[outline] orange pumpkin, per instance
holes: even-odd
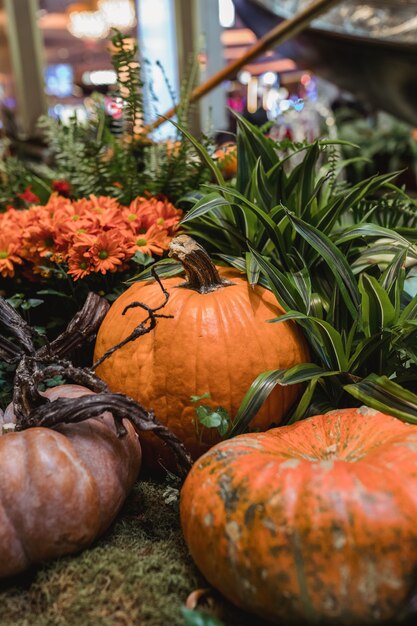
[[[32,565],[59,556],[80,551],[89,545],[109,527],[131,489],[140,469],[141,451],[137,435],[131,423],[124,420],[127,436],[118,437],[111,414],[107,412],[98,418],[92,418],[80,423],[62,425],[52,430],[48,428],[32,428],[19,432],[2,432],[2,425],[14,422],[13,407],[9,406],[0,418],[0,578],[16,575]],[[44,395],[51,401],[61,398],[75,398],[93,393],[87,388],[77,385],[64,385],[46,391]]]
[[[210,583],[238,606],[277,623],[297,624],[301,623],[346,626],[392,623],[415,588],[417,563],[417,428],[389,416],[363,407],[335,411],[265,433],[243,435],[215,446],[194,465],[183,487],[181,497],[181,519],[185,540],[196,563]]]
[[[162,313],[172,315],[173,319],[159,319],[155,329],[137,342],[128,343],[100,365],[97,372],[113,391],[120,391],[141,402],[145,406],[154,410],[158,419],[180,438],[195,459],[220,438],[212,428],[197,435],[195,405],[190,398],[209,392],[211,399],[203,403],[226,408],[231,416],[235,415],[244,395],[252,382],[261,372],[277,368],[286,368],[309,360],[306,342],[296,325],[291,322],[270,325],[267,321],[283,313],[271,292],[259,285],[251,286],[241,273],[231,269],[215,268],[205,251],[188,236],[181,235],[171,242],[171,255],[183,262],[188,280],[186,284],[180,276],[163,281],[170,298]],[[161,302],[161,289],[155,281],[137,282],[116,300],[101,325],[96,342],[95,359],[100,358],[105,352],[128,336],[144,317],[143,309],[131,308],[124,313],[126,307],[138,300],[154,308]],[[299,395],[302,387],[288,386],[275,389],[251,425],[258,429],[266,429],[274,422],[279,424]],[[159,457],[165,466],[171,466],[170,456],[155,437],[146,433],[141,438],[145,464],[153,470]]]

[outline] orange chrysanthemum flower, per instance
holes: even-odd
[[[165,198],[149,197],[138,197],[131,203],[129,208],[126,212],[128,221],[134,224],[135,227],[147,230],[154,224],[168,231],[169,234],[173,234],[178,228],[179,221],[182,219],[183,212],[177,208]]]
[[[9,276],[16,264],[21,265],[26,260],[25,268],[33,274],[44,276],[55,263],[68,264],[68,273],[75,281],[93,273],[105,273],[126,270],[128,262],[137,250],[149,254],[161,255],[168,247],[171,235],[177,227],[182,213],[164,198],[142,197],[131,203],[130,207],[121,206],[115,198],[94,196],[74,201],[54,192],[45,206],[39,205],[20,211],[11,208],[0,216],[0,233],[7,236],[7,242],[13,241],[13,248],[4,248],[0,274]]]
[[[68,273],[75,281],[83,278],[92,273],[94,269],[91,259],[85,256],[84,250],[80,249],[73,249],[69,254],[67,259],[68,265]]]
[[[152,253],[159,255],[163,254],[164,251],[168,249],[168,246],[171,239],[169,236],[167,231],[154,224],[145,232],[137,234],[134,242],[135,244],[136,250],[146,254],[152,255]]]
[[[11,279],[15,274],[15,265],[21,265],[23,261],[19,254],[19,242],[10,238],[9,234],[0,234],[0,275],[4,278],[10,277]]]
[[[109,231],[98,234],[93,244],[85,254],[91,261],[94,267],[95,271],[105,274],[107,272],[113,272],[117,271],[129,255],[126,250],[125,240],[122,234],[117,231]]]

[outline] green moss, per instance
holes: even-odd
[[[165,503],[166,486],[142,481],[134,490],[116,524],[95,546],[74,557],[66,557],[0,587],[0,626],[185,626],[180,610],[189,593],[195,589],[207,585],[192,563],[181,536],[176,503]],[[216,596],[215,606],[226,626],[254,626],[254,618],[243,614]]]

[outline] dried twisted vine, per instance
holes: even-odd
[[[0,358],[10,363],[18,363],[14,381],[13,402],[16,419],[16,430],[20,431],[36,426],[48,427],[52,428],[60,424],[80,422],[90,418],[99,416],[109,410],[113,417],[118,436],[126,435],[123,419],[129,419],[138,430],[152,432],[170,446],[176,457],[180,475],[187,473],[192,464],[191,458],[181,441],[166,427],[157,420],[152,410],[148,411],[136,401],[121,393],[110,393],[106,384],[92,370],[117,349],[152,330],[160,317],[172,317],[157,312],[165,306],[169,296],[156,273],[153,273],[164,295],[164,302],[154,309],[141,302],[134,302],[125,309],[124,314],[130,307],[141,307],[149,314],[126,339],[110,350],[91,368],[76,367],[64,357],[94,337],[109,307],[107,302],[95,294],[89,294],[83,307],[70,322],[66,330],[55,340],[36,350],[32,338],[32,329],[4,299],[0,298],[0,324],[17,339],[15,343],[0,335]],[[39,390],[39,386],[48,379],[59,375],[87,388],[96,393],[76,398],[62,398],[50,402]]]
[[[141,336],[148,333],[155,328],[158,318],[172,318],[172,315],[166,315],[158,313],[167,304],[169,297],[169,293],[165,289],[157,272],[152,267],[151,272],[155,279],[159,285],[164,296],[164,301],[160,306],[153,308],[150,307],[144,303],[136,301],[131,303],[123,310],[122,315],[125,315],[129,309],[139,307],[147,311],[148,315],[132,332],[129,336],[105,352],[100,359],[93,364],[92,369],[96,369],[102,362],[108,358],[117,350],[121,348],[125,345],[135,340]]]

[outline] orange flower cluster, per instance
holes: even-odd
[[[46,275],[51,264],[65,266],[69,275],[75,280],[81,279],[91,274],[121,271],[127,269],[129,261],[137,251],[151,255],[161,255],[168,247],[169,241],[177,229],[183,212],[161,197],[138,197],[128,207],[120,205],[115,199],[108,197],[94,197],[73,201],[54,193],[45,206],[33,206],[26,210],[19,211],[12,208],[0,215],[0,275],[5,278],[14,276],[17,268],[25,267],[29,264],[32,273]]]

